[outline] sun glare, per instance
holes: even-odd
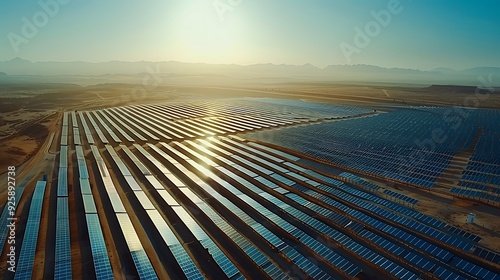
[[[172,43],[176,46],[175,52],[192,62],[199,61],[229,61],[239,54],[238,50],[238,46],[245,38],[245,34],[243,20],[241,17],[233,17],[229,20],[221,21],[217,14],[209,4],[199,1],[185,6],[182,13],[175,19],[174,30],[176,40]]]

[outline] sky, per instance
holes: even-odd
[[[324,67],[328,65],[360,64],[428,70],[440,67],[449,67],[457,70],[485,66],[500,67],[500,35],[500,1],[494,0],[462,1],[456,0],[278,0],[152,0],[148,1],[126,0],[47,0],[35,1],[21,0],[17,1],[2,1],[0,5],[0,61],[5,61],[18,57],[32,61],[79,61],[98,62],[118,60],[123,61],[174,61],[245,65],[265,63],[302,65],[308,63],[318,67]]]

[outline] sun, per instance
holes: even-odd
[[[175,40],[170,43],[175,45],[175,50],[181,57],[185,57],[189,61],[200,61],[211,62],[226,61],[240,54],[238,46],[242,44],[246,39],[245,25],[242,18],[235,17],[231,17],[231,20],[221,20],[217,12],[209,1],[196,1],[184,6],[181,13],[177,17],[170,28],[174,35]]]

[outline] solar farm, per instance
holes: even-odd
[[[16,198],[26,203],[16,211],[21,225],[16,236],[18,263],[15,273],[4,271],[4,279],[32,279],[38,277],[60,279],[442,279],[500,279],[500,251],[484,237],[424,212],[428,202],[421,199],[428,194],[479,204],[500,213],[500,111],[483,109],[455,111],[439,107],[388,107],[384,110],[279,99],[240,98],[211,101],[133,105],[63,113],[53,145],[58,147],[57,159],[47,181],[41,180],[35,185],[17,189]],[[0,251],[6,253],[8,228],[0,228]],[[7,223],[7,210],[4,206],[0,221]]]

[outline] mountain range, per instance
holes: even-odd
[[[71,62],[33,62],[20,58],[16,58],[8,61],[0,62],[0,72],[5,72],[10,76],[50,76],[54,78],[77,76],[89,76],[102,79],[112,76],[170,75],[177,76],[214,76],[223,77],[228,79],[269,80],[286,82],[291,81],[320,81],[343,82],[374,82],[397,83],[426,84],[454,84],[476,86],[499,86],[500,67],[479,67],[456,71],[449,68],[438,68],[428,71],[414,69],[394,68],[387,68],[370,65],[330,65],[321,69],[310,64],[301,65],[273,64],[257,64],[245,66],[233,64],[222,64],[188,63],[173,61],[160,62],[142,61],[135,62],[113,61],[96,63],[79,61]]]

